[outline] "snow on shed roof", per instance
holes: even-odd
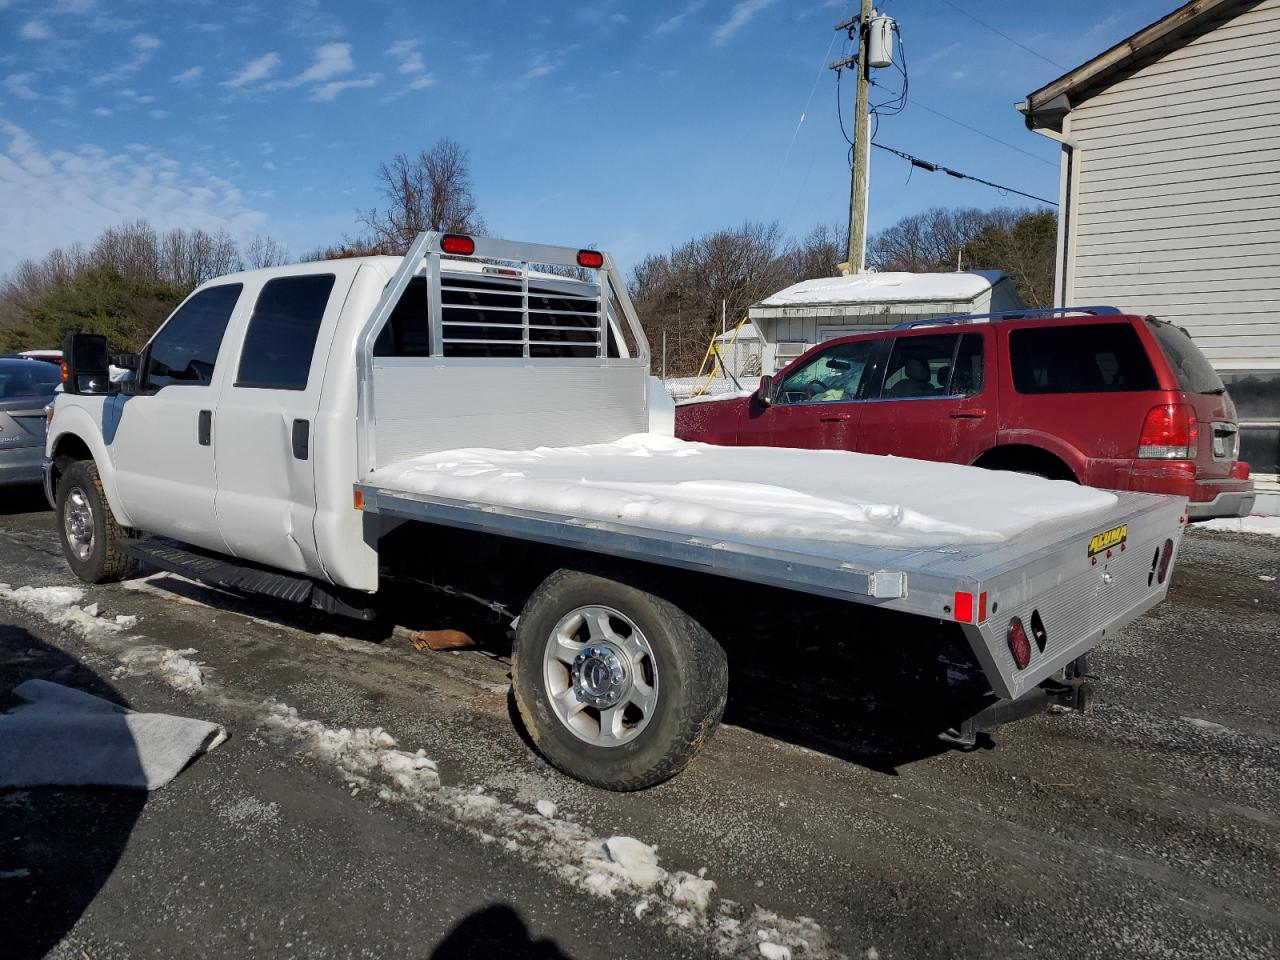
[[[755,340],[760,338],[754,324],[748,321],[742,324],[740,329],[737,334],[736,342]],[[735,329],[730,327],[727,331],[716,336],[716,340],[726,343],[735,341]]]
[[[769,296],[757,305],[764,307],[782,307],[824,304],[908,302],[945,302],[971,300],[989,290],[1004,278],[1002,271],[970,271],[946,273],[922,273],[892,272],[857,274],[848,276],[812,279],[795,284]]]

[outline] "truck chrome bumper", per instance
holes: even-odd
[[[1219,494],[1210,501],[1190,502],[1187,507],[1189,520],[1199,521],[1217,518],[1230,518],[1248,516],[1252,510],[1256,497],[1256,491],[1246,491],[1224,492]]]
[[[55,491],[53,483],[53,473],[54,459],[46,456],[42,460],[42,477],[43,489],[47,500],[51,508],[56,508]]]

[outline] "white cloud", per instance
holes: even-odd
[[[85,13],[95,5],[96,0],[58,0],[57,6],[58,12],[77,13]]]
[[[715,45],[724,45],[740,30],[744,27],[760,12],[772,5],[777,0],[739,0],[732,10],[728,19],[713,31],[712,40]]]
[[[325,102],[334,100],[339,94],[348,89],[367,88],[374,86],[382,80],[382,74],[372,74],[360,79],[328,82],[313,89],[311,97],[312,101]]]
[[[163,42],[153,35],[144,33],[138,33],[132,39],[133,44],[139,51],[152,51],[160,47]]]
[[[237,89],[251,85],[268,78],[278,69],[282,60],[276,52],[270,52],[249,62],[230,79],[224,82],[225,86]]]
[[[138,33],[131,38],[130,44],[136,51],[130,59],[118,64],[113,69],[94,77],[92,82],[99,85],[115,83],[135,74],[152,59],[157,49],[163,44],[154,34]]]
[[[706,0],[695,0],[685,10],[661,22],[652,29],[651,35],[660,35],[678,30],[688,18],[701,10],[705,5]]]
[[[351,45],[347,43],[333,43],[323,45],[315,50],[313,63],[304,72],[294,79],[290,85],[301,85],[329,80],[334,77],[355,70],[355,65],[350,55]]]
[[[105,107],[100,106],[95,108],[91,111],[95,116],[104,117],[108,117],[112,116],[112,111]]]
[[[418,48],[419,40],[401,40],[392,44],[386,51],[388,56],[398,61],[397,73],[408,76],[416,76],[422,74],[426,71],[426,65],[423,57]],[[409,89],[418,89],[428,84],[415,86],[416,80]]]
[[[34,77],[33,73],[9,74],[4,81],[4,87],[11,95],[20,99],[30,100],[39,99],[39,95],[29,84]]]
[[[555,70],[557,65],[544,53],[539,53],[534,56],[522,78],[523,83],[546,76]]]
[[[149,112],[149,116],[155,120],[162,120],[167,118],[171,115],[169,111],[162,109],[154,109]]]
[[[436,77],[433,73],[428,73],[419,77],[409,83],[408,88],[411,90],[418,90],[428,88],[436,85],[438,81]]]
[[[22,128],[0,117],[0,206],[14,222],[25,224],[23,231],[0,232],[0,272],[7,272],[21,259],[41,256],[54,247],[77,242],[89,242],[106,227],[139,217],[149,219],[158,229],[199,226],[209,230],[226,229],[235,236],[246,237],[261,231],[267,217],[252,207],[233,183],[213,176],[198,175],[176,161],[155,152],[137,155],[85,144],[72,150],[45,150]]]
[[[184,84],[192,83],[201,77],[203,73],[203,66],[193,66],[172,77],[172,79],[175,83]]]
[[[24,39],[33,40],[49,38],[51,32],[48,26],[42,21],[38,19],[32,19],[25,23],[20,30],[20,36]]]

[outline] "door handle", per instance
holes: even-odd
[[[979,419],[983,418],[987,415],[987,411],[983,409],[974,409],[976,410],[957,411],[953,411],[948,415],[953,419]]]
[[[198,416],[198,444],[204,446],[211,446],[211,439],[212,410],[200,410]]]
[[[309,455],[309,422],[304,419],[294,419],[292,426],[292,450],[294,458],[300,460],[307,460]]]
[[[819,420],[823,423],[846,422],[852,419],[851,415],[832,415],[820,416]]]

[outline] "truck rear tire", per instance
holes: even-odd
[[[115,581],[129,577],[137,571],[137,561],[116,549],[115,542],[128,536],[127,531],[118,524],[105,497],[96,464],[91,459],[70,463],[60,476],[56,496],[56,524],[65,557],[73,573],[84,582],[94,584]]]
[[[633,585],[626,573],[618,576],[581,569],[560,569],[545,580],[527,602],[517,623],[513,655],[513,686],[517,707],[532,739],[548,761],[567,774],[590,785],[617,791],[639,790],[661,783],[682,770],[716,729],[725,708],[728,682],[727,663],[723,649],[697,621],[666,599]]]

